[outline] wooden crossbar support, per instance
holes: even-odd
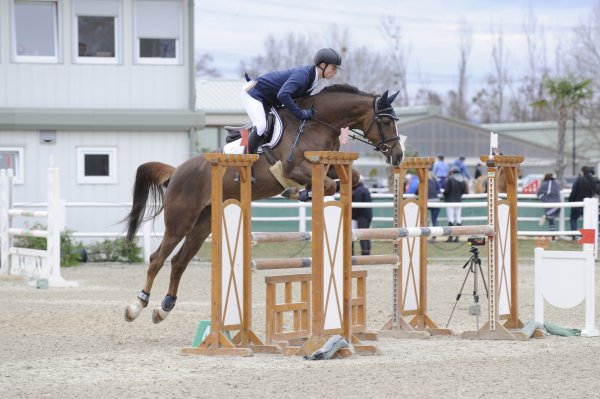
[[[311,293],[311,336],[296,354],[309,355],[324,345],[330,335],[340,334],[353,344],[356,352],[375,353],[375,347],[370,345],[361,345],[360,339],[352,332],[352,288],[351,273],[352,269],[351,258],[352,251],[351,230],[352,164],[358,157],[358,153],[346,153],[334,151],[324,152],[308,152],[304,153],[312,166],[312,270]],[[323,183],[328,172],[333,167],[340,181],[340,199],[325,202]]]
[[[311,273],[271,276],[265,277],[266,289],[266,331],[265,344],[282,344],[281,340],[286,342],[283,346],[294,345],[307,339],[310,335],[309,325],[310,321],[310,310],[311,302],[309,285],[311,281]],[[366,331],[366,286],[367,270],[352,271],[352,279],[356,285],[355,293],[352,299],[352,326],[354,334],[362,335],[373,334]],[[277,287],[283,284],[284,288],[284,302],[277,302]],[[292,313],[291,323],[285,323],[285,317],[286,313]]]
[[[211,279],[211,331],[203,342],[196,348],[182,348],[182,354],[226,355],[251,356],[255,351],[279,351],[278,347],[265,346],[252,330],[251,296],[251,244],[250,240],[251,226],[250,206],[251,202],[251,166],[258,159],[257,155],[215,154],[204,154],[206,160],[211,163],[212,184],[211,189],[211,225],[212,231],[211,254],[212,258]],[[228,167],[236,168],[240,177],[240,200],[229,199],[223,203],[223,177]],[[230,341],[224,331],[238,330],[237,334]]]
[[[495,285],[489,290],[499,294],[497,300],[492,294],[490,321],[479,330],[484,332],[476,334],[475,338],[514,339],[509,333],[505,333],[505,328],[498,328],[499,333],[491,332],[497,328],[495,320],[506,319],[506,327],[513,328],[522,325],[518,318],[516,257],[517,253],[516,224],[516,175],[518,166],[524,159],[520,156],[495,156],[494,164],[488,163],[488,226],[461,226],[461,233],[469,235],[487,235],[489,239],[488,250],[488,262],[491,266],[490,281]],[[412,337],[419,336],[415,331],[424,331],[430,334],[449,334],[449,330],[438,328],[427,314],[427,244],[426,235],[406,235],[396,241],[395,249],[400,259],[400,265],[393,273],[393,311],[392,316],[382,329],[380,336]],[[427,226],[427,172],[434,158],[406,158],[400,167],[394,169],[394,178],[397,183],[395,194],[396,208],[394,227],[418,231],[419,227]],[[409,169],[414,169],[419,179],[419,197],[404,199],[403,181]],[[496,182],[497,167],[503,167],[507,176],[507,200],[497,201]],[[404,316],[414,316],[410,321],[405,321]],[[500,266],[498,271],[493,272],[498,261]],[[483,156],[482,161],[487,162],[489,157]],[[460,235],[458,230],[449,235]]]

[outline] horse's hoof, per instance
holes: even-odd
[[[162,309],[162,308],[159,307],[154,309],[152,315],[152,319],[154,324],[157,324],[163,321],[168,316],[169,312]]]
[[[293,187],[292,187],[285,190],[281,193],[281,196],[291,200],[296,200],[298,199],[299,191],[297,188]]]
[[[130,322],[134,321],[139,315],[141,311],[144,307],[140,301],[139,298],[136,302],[127,306],[124,313],[124,317],[125,321]]]

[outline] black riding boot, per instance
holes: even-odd
[[[262,141],[263,137],[258,135],[256,131],[256,127],[252,127],[249,133],[248,138],[248,143],[247,154],[255,154],[258,148]],[[255,183],[256,180],[254,176],[254,165],[251,168],[251,183]],[[234,178],[234,181],[239,182],[239,175],[237,172]]]
[[[454,237],[450,236],[446,239],[446,242],[453,242],[453,238]],[[452,222],[448,222],[448,226],[452,227],[453,226],[455,225]]]

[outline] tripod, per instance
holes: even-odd
[[[463,293],[464,288],[470,273],[474,273],[474,282],[473,295],[474,303],[469,308],[469,314],[477,316],[477,329],[479,329],[479,323],[480,309],[478,289],[478,271],[481,275],[482,281],[485,289],[486,297],[490,297],[481,266],[481,260],[479,257],[479,250],[475,247],[471,247],[470,251],[472,255],[462,267],[464,269],[469,265],[460,290],[458,294],[453,308],[445,328],[448,328],[454,312],[459,301]]]

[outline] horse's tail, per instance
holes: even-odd
[[[170,179],[175,169],[173,166],[158,162],[148,162],[139,166],[137,170],[133,193],[133,204],[130,212],[123,220],[123,222],[127,221],[127,230],[126,243],[132,243],[142,222],[153,219],[163,210],[163,198]],[[153,201],[153,207],[150,211],[146,212],[146,205],[150,194]]]

